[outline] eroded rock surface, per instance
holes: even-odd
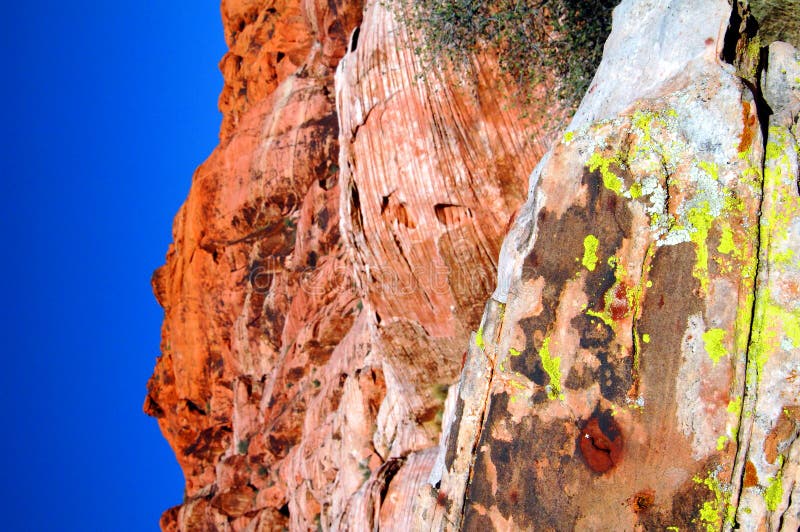
[[[145,410],[156,417],[186,476],[185,502],[162,516],[164,530],[291,530],[357,528],[380,522],[382,529],[406,529],[418,491],[434,464],[446,387],[458,378],[469,331],[475,329],[484,303],[493,288],[497,257],[506,226],[525,196],[526,176],[545,150],[546,135],[522,116],[531,110],[499,95],[518,91],[498,77],[492,59],[476,60],[467,72],[443,72],[417,61],[407,31],[382,3],[226,0],[221,5],[229,51],[219,65],[226,79],[219,105],[224,114],[220,145],[195,174],[189,197],[177,216],[166,264],[153,275],[153,289],[165,310],[162,351],[148,389]]]
[[[158,420],[186,475],[186,501],[161,517],[164,530],[324,530],[698,529],[796,530],[800,519],[800,206],[797,149],[800,65],[793,46],[761,39],[745,8],[719,0],[625,0],[617,9],[601,67],[571,124],[548,151],[553,138],[514,97],[521,89],[499,75],[495,59],[483,54],[455,71],[419,60],[399,10],[382,2],[225,0],[221,6],[229,52],[220,63],[225,79],[221,144],[196,172],[189,197],[177,217],[166,265],[153,274],[154,292],[165,310],[162,349],[144,407]]]
[[[724,38],[732,10],[726,2],[624,0],[614,13],[614,26],[594,82],[567,132],[538,165],[531,178],[531,193],[502,247],[498,285],[469,351],[448,438],[440,450],[445,466],[420,504],[418,526],[433,522],[435,529],[674,530],[697,529],[796,530],[797,523],[800,342],[798,335],[798,206],[796,50],[783,43],[773,43],[763,86],[773,114],[769,119],[755,77],[741,79],[741,72],[720,60],[724,46],[736,46],[735,35]]]

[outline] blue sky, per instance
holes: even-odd
[[[145,386],[158,354],[162,313],[150,291],[150,275],[162,262],[171,237],[171,220],[188,192],[192,173],[216,145],[220,118],[216,104],[222,81],[216,65],[225,50],[218,1],[179,0],[53,1],[4,2],[0,26],[4,62],[0,95],[3,105],[2,174],[0,181],[0,220],[4,240],[1,271],[3,284],[1,397],[4,414],[0,451],[3,470],[0,497],[4,510],[3,530],[157,531],[160,512],[182,500],[183,476],[155,421],[142,413]]]

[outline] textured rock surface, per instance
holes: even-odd
[[[224,114],[220,145],[195,174],[190,195],[175,220],[173,240],[165,265],[153,275],[154,292],[165,310],[162,351],[148,389],[145,410],[158,419],[186,474],[185,503],[164,513],[161,527],[172,530],[257,530],[359,527],[379,522],[382,529],[407,529],[417,492],[433,466],[446,387],[458,378],[466,344],[492,289],[500,243],[513,212],[524,201],[526,176],[545,150],[539,129],[521,117],[527,110],[497,95],[517,90],[498,78],[492,60],[484,58],[464,74],[443,73],[417,63],[407,34],[380,3],[292,1],[261,2],[229,0],[221,5],[229,51],[219,65],[226,79],[219,105]]]
[[[316,376],[356,320],[358,298],[347,278],[336,273],[345,268],[338,230],[338,192],[335,181],[338,125],[332,92],[334,67],[344,53],[348,34],[361,18],[360,3],[268,3],[224,1],[222,11],[231,52],[221,62],[226,84],[220,101],[224,115],[221,144],[195,174],[190,195],[174,222],[174,240],[165,265],[153,275],[154,290],[165,311],[161,356],[151,380],[145,410],[158,418],[186,476],[185,504],[164,514],[161,526],[168,529],[240,529],[248,523],[265,531],[287,524],[289,486],[294,477],[279,468],[290,461],[290,450],[302,439],[306,410],[323,393],[329,397],[315,412],[323,419],[342,397],[338,373]],[[383,393],[383,380],[368,381],[364,376],[351,392],[368,409]],[[264,73],[273,65],[295,65],[268,78]],[[313,512],[313,501],[297,499],[306,512]]]
[[[196,172],[189,197],[177,217],[166,265],[153,274],[154,293],[165,310],[162,351],[148,389],[145,410],[157,418],[186,475],[186,502],[164,513],[161,525],[166,530],[576,529],[593,530],[707,529],[796,530],[800,514],[800,208],[798,159],[799,67],[797,50],[777,41],[764,50],[745,9],[720,0],[625,0],[617,9],[602,65],[571,125],[548,152],[549,137],[509,95],[519,90],[498,76],[495,59],[482,55],[458,73],[419,63],[406,29],[383,3],[227,0],[221,5],[229,51],[219,65],[225,77],[221,145]]]
[[[800,339],[797,289],[800,278],[798,257],[797,54],[789,45],[773,44],[763,86],[774,115],[769,124],[753,78],[742,81],[732,67],[719,61],[723,46],[730,12],[727,2],[625,0],[615,11],[613,30],[595,80],[563,139],[547,154],[531,176],[530,194],[502,247],[497,287],[469,351],[446,444],[439,450],[445,466],[441,477],[435,474],[418,510],[419,525],[432,522],[436,529],[496,530],[517,529],[594,530],[721,529],[737,523],[745,529],[796,530],[797,524]]]

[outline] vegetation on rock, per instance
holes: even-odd
[[[515,78],[520,85],[553,84],[547,94],[555,97],[568,107],[576,107],[589,85],[602,56],[603,46],[611,28],[611,13],[619,0],[600,0],[593,2],[578,0],[420,0],[405,8],[404,17],[407,24],[419,31],[420,39],[417,49],[426,60],[433,62],[443,59],[457,65],[462,64],[471,53],[484,49],[497,55],[502,70]]]

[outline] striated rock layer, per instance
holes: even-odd
[[[219,103],[223,116],[219,146],[195,174],[188,199],[176,217],[167,262],[153,275],[153,289],[165,312],[161,355],[148,386],[145,411],[156,417],[187,478],[184,504],[165,512],[160,523],[164,530],[291,530],[361,528],[407,529],[413,517],[417,491],[434,467],[447,386],[457,380],[470,330],[474,330],[493,287],[500,244],[513,212],[524,202],[527,175],[546,149],[547,136],[527,116],[532,110],[503,95],[519,93],[512,83],[499,77],[493,58],[476,59],[459,73],[419,63],[407,31],[392,11],[378,2],[291,0],[279,1],[223,0],[222,13],[229,49],[219,65],[226,81]]]
[[[458,71],[419,61],[399,6],[378,2],[225,0],[221,8],[230,51],[220,63],[225,79],[221,144],[197,171],[188,199],[176,218],[167,262],[153,277],[154,292],[165,310],[162,349],[144,407],[158,420],[186,475],[185,502],[162,515],[165,530],[534,530],[797,530],[800,516],[800,199],[798,134],[800,58],[794,47],[759,32],[745,5],[718,0],[624,0],[617,9],[602,64],[570,127],[554,142],[516,97],[521,89],[502,77],[492,56],[474,57]]]

